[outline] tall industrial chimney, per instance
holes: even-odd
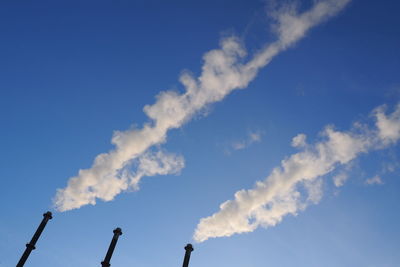
[[[184,248],[186,250],[184,259],[183,263],[183,267],[188,267],[189,265],[190,256],[192,251],[194,250],[192,245],[191,244],[187,244]]]
[[[52,220],[52,213],[48,211],[49,212],[44,213],[43,216],[44,217],[42,221],[37,229],[30,242],[31,243],[26,244],[26,248],[17,265],[16,266],[16,267],[20,267],[24,266],[25,263],[31,252],[31,251],[35,249],[35,245],[39,238],[47,223],[51,218]]]
[[[115,228],[117,229],[113,230],[114,235],[109,246],[109,248],[106,255],[104,259],[105,260],[101,262],[102,266],[103,267],[110,267],[111,264],[110,263],[111,258],[117,242],[120,235],[122,235],[122,231],[121,228]]]

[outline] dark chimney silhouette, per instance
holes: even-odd
[[[122,231],[121,228],[115,228],[117,229],[113,230],[114,235],[109,246],[109,248],[106,255],[104,259],[105,260],[101,262],[102,266],[103,267],[110,267],[111,264],[110,263],[111,258],[117,242],[120,235],[122,235]]]
[[[190,256],[192,251],[194,250],[192,245],[191,244],[187,244],[184,248],[186,250],[184,259],[183,263],[183,267],[188,267],[189,265]]]
[[[16,267],[20,267],[24,266],[25,263],[31,252],[31,251],[35,249],[35,245],[39,238],[47,223],[51,218],[52,220],[52,213],[48,211],[49,212],[44,213],[43,216],[44,217],[42,221],[37,229],[30,242],[31,243],[26,244],[26,248],[24,252],[16,266]]]
[[[42,215],[44,217],[42,221],[31,239],[30,243],[26,244],[26,248],[24,252],[16,266],[17,267],[23,267],[30,254],[35,248],[36,243],[40,237],[47,223],[52,217],[52,213],[48,211]],[[113,230],[114,235],[110,243],[108,250],[104,259],[101,263],[101,267],[109,267],[111,266],[110,262],[118,240],[120,235],[122,235],[122,231],[119,227]],[[188,267],[190,259],[191,253],[194,250],[192,244],[188,244],[184,247],[185,251],[185,254],[182,267]]]

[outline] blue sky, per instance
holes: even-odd
[[[161,1],[35,1],[3,1],[0,5],[0,75],[1,169],[0,266],[11,266],[16,263],[46,210],[55,213],[25,266],[100,266],[115,227],[121,227],[123,232],[112,260],[112,266],[179,266],[183,259],[185,243],[193,242],[195,248],[190,266],[400,266],[399,245],[399,148],[397,144],[400,121],[397,105],[400,97],[399,68],[400,22],[397,13],[400,4],[396,1],[366,1],[354,0],[313,22],[310,29],[276,54],[267,66],[260,66],[254,78],[244,69],[239,68],[244,89],[234,88],[220,99],[207,93],[208,102],[194,110],[197,101],[187,100],[186,116],[177,122],[163,135],[131,161],[117,175],[130,181],[141,173],[162,172],[166,175],[145,175],[138,184],[131,184],[119,194],[107,195],[115,184],[106,176],[102,187],[96,179],[90,190],[97,193],[96,205],[77,205],[78,199],[60,206],[75,208],[61,213],[54,205],[57,189],[65,189],[70,178],[77,176],[80,169],[90,169],[96,156],[116,149],[110,140],[116,130],[137,138],[133,129],[141,130],[150,113],[164,122],[181,114],[177,112],[168,117],[155,98],[162,90],[175,92],[165,103],[184,93],[186,88],[178,81],[182,74],[189,73],[195,81],[202,73],[203,57],[209,50],[220,49],[221,40],[230,40],[229,45],[242,45],[248,54],[238,61],[245,65],[282,36],[270,26],[288,25],[271,15],[284,15],[289,9],[268,9],[265,1]],[[307,199],[307,184],[302,179],[287,191],[271,192],[271,180],[289,181],[290,175],[271,179],[271,171],[300,152],[309,153],[318,165],[327,164],[321,175],[307,175],[319,197],[316,201],[286,201],[298,193]],[[271,201],[259,202],[259,211],[276,212],[276,203],[292,204],[297,215],[284,213],[273,227],[270,216],[250,215],[240,209],[212,221],[217,227],[198,223],[214,214],[225,214],[219,204],[235,199],[235,193],[243,189],[257,191],[256,181],[265,181],[267,190],[259,194],[275,196]],[[353,139],[342,148],[354,157],[325,161],[315,150],[315,143],[329,146],[328,158],[341,155],[336,142],[332,147],[324,130],[329,124],[335,132],[348,134]],[[239,235],[234,219],[243,219],[255,228]],[[151,136],[146,134],[131,147],[124,138],[120,146],[131,152]],[[196,243],[192,235],[199,229],[210,234],[207,241]],[[292,138],[305,133],[308,145],[291,146]],[[312,1],[299,1],[299,15],[314,8]],[[147,114],[142,110],[146,104],[155,107]],[[215,87],[198,85],[194,92]],[[232,207],[243,207],[243,201],[237,200]],[[209,62],[214,62],[218,55],[209,54]],[[347,2],[324,0],[319,3],[336,3]],[[112,201],[98,200],[106,194]],[[79,202],[90,194],[79,194]],[[237,77],[230,77],[223,84],[228,84]],[[153,165],[154,160],[168,164]],[[386,104],[386,109],[375,109]]]

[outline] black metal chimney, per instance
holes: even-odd
[[[17,265],[16,266],[16,267],[20,267],[24,266],[25,263],[31,252],[31,251],[35,249],[35,245],[39,238],[47,223],[51,218],[52,220],[52,213],[48,211],[49,212],[44,213],[43,216],[44,217],[42,221],[36,231],[30,242],[31,243],[26,244],[26,248]]]
[[[122,231],[121,228],[115,228],[117,229],[113,230],[114,235],[112,239],[108,250],[106,255],[104,259],[105,260],[101,262],[102,266],[103,267],[110,267],[111,264],[110,263],[111,258],[117,242],[120,235],[122,235]]]
[[[192,251],[194,250],[192,245],[191,244],[187,244],[184,248],[186,250],[184,259],[183,263],[183,267],[188,267],[189,265],[190,256]]]

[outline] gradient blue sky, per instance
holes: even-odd
[[[76,175],[79,169],[90,167],[95,156],[114,147],[109,143],[114,130],[127,130],[132,125],[141,125],[148,120],[142,110],[145,104],[153,104],[159,91],[173,89],[180,90],[179,75],[184,69],[199,75],[203,53],[218,47],[220,38],[234,34],[240,37],[251,54],[273,38],[265,11],[265,2],[257,0],[209,1],[7,1],[0,2],[0,147],[1,206],[0,225],[0,267],[15,265],[46,210],[52,210],[54,215],[25,266],[100,266],[115,227],[121,227],[123,232],[112,260],[112,266],[180,266],[183,258],[183,246],[190,241],[200,219],[217,212],[221,203],[232,198],[236,190],[252,188],[256,181],[264,179],[280,161],[296,151],[290,144],[293,137],[304,132],[312,142],[318,138],[318,134],[328,123],[340,130],[348,130],[354,121],[366,120],[375,107],[386,103],[390,112],[400,99],[400,31],[399,2],[394,0],[372,1],[354,0],[338,15],[314,28],[292,48],[279,54],[269,65],[263,68],[247,89],[234,92],[179,129],[170,131],[163,149],[185,157],[185,166],[180,175],[145,177],[141,182],[139,191],[122,193],[110,202],[98,201],[97,205],[60,213],[51,209],[56,189],[65,187],[69,177]],[[399,146],[363,155],[355,160],[349,179],[343,187],[334,187],[331,174],[324,177],[324,195],[319,204],[310,206],[296,216],[289,215],[277,226],[244,234],[214,239],[195,245],[190,266],[195,267],[336,266],[400,266],[399,223],[400,182],[398,178]],[[248,138],[249,133],[259,133],[262,139],[241,150],[235,150],[234,145]],[[383,185],[366,185],[365,180],[379,174]],[[383,171],[388,164],[395,167],[393,171]],[[306,7],[312,1],[303,1]]]

